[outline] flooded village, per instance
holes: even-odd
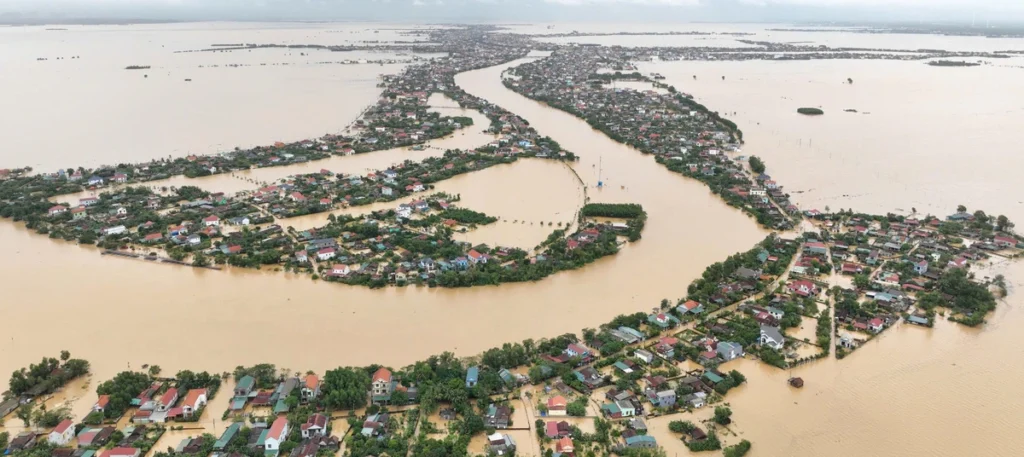
[[[652,162],[660,168],[706,186],[712,196],[769,229],[756,244],[708,266],[674,298],[644,303],[599,325],[500,345],[474,355],[446,352],[412,363],[371,363],[327,369],[239,360],[234,371],[162,371],[158,365],[131,366],[106,379],[91,379],[90,362],[65,352],[14,372],[1,406],[0,446],[17,456],[110,457],[230,456],[533,455],[660,455],[712,452],[735,457],[758,451],[735,400],[762,368],[784,372],[787,389],[811,388],[817,380],[788,373],[825,358],[844,359],[884,334],[949,322],[971,328],[983,325],[1009,290],[1006,277],[986,274],[990,264],[1018,258],[1024,246],[1008,218],[961,206],[943,214],[879,215],[796,207],[762,158],[743,155],[741,127],[632,65],[651,56],[635,49],[544,45],[483,26],[430,32],[452,54],[384,79],[381,101],[354,124],[355,133],[212,155],[88,169],[0,170],[0,214],[65,244],[96,245],[109,255],[171,260],[196,267],[270,267],[311,279],[373,287],[413,285],[459,287],[540,280],[559,271],[596,268],[597,258],[629,253],[665,212],[649,209],[650,200],[622,198],[630,185],[587,175],[594,154],[564,146],[520,115],[471,94],[455,83],[455,74],[523,59],[532,49],[553,49],[553,54],[508,69],[501,83],[516,93],[576,116],[612,140],[630,146],[623,160]],[[461,207],[462,196],[436,192],[435,183],[524,160],[541,160],[570,168],[587,189],[583,204],[559,221],[546,221],[552,235],[536,248],[477,245],[456,241],[453,234],[496,223],[486,208]],[[192,177],[295,164],[398,147],[417,148],[471,126],[472,121],[428,111],[427,97],[437,92],[488,117],[491,142],[361,174],[326,170],[292,175],[231,195],[195,186],[155,189],[144,184],[178,175]],[[286,228],[289,218],[329,212],[325,225],[302,230]],[[59,197],[86,189],[98,193],[67,204]],[[309,334],[307,351],[324,352],[315,335]],[[74,408],[48,399],[74,396]],[[626,81],[651,86],[645,89],[615,87]],[[668,242],[656,234],[637,244]],[[349,351],[367,351],[376,343],[367,341]],[[359,207],[385,208],[359,213]],[[228,274],[213,272],[204,281]]]

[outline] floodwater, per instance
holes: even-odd
[[[414,56],[403,52],[332,52],[324,50],[272,49],[208,52],[178,52],[208,48],[214,44],[246,43],[357,44],[364,40],[411,41],[417,38],[392,30],[376,35],[364,25],[314,24],[230,24],[207,23],[116,26],[66,26],[67,30],[48,30],[44,27],[1,27],[0,83],[5,89],[5,106],[18,108],[0,110],[0,134],[8,140],[0,157],[0,168],[31,166],[38,170],[130,162],[162,157],[212,153],[282,141],[293,141],[339,132],[377,99],[379,75],[399,72],[405,64],[337,64],[344,60],[393,60],[410,63]],[[152,66],[147,70],[124,70],[129,65]]]
[[[960,204],[1024,222],[1024,204],[1014,184],[1024,166],[1024,156],[1012,152],[1020,148],[1015,133],[1024,120],[1024,93],[1007,89],[1024,76],[1023,59],[993,60],[991,65],[964,68],[932,67],[920,62],[886,61],[834,61],[668,62],[639,64],[642,73],[663,73],[665,81],[736,122],[744,132],[743,155],[757,155],[766,161],[768,173],[786,189],[798,205],[805,209],[846,208],[876,213],[909,213],[915,208],[920,212],[946,216]],[[798,107],[820,107],[826,114],[810,117],[795,113]]]
[[[7,284],[0,307],[0,322],[8,323],[0,340],[0,373],[6,373],[64,349],[93,363],[93,385],[121,370],[157,363],[169,374],[181,369],[224,371],[238,365],[269,362],[299,370],[377,363],[399,366],[445,350],[468,356],[508,341],[544,337],[594,326],[620,313],[648,309],[664,298],[678,298],[706,265],[748,247],[765,235],[749,218],[721,203],[700,183],[666,171],[648,157],[608,139],[579,120],[508,91],[500,83],[500,72],[516,63],[464,73],[455,79],[463,88],[519,114],[582,158],[572,166],[581,182],[563,177],[566,165],[530,160],[450,180],[470,183],[463,194],[463,205],[495,215],[531,218],[522,208],[575,208],[577,200],[552,193],[583,189],[592,201],[642,203],[650,216],[642,239],[611,258],[534,283],[457,290],[413,288],[375,290],[314,282],[307,277],[264,271],[229,269],[221,272],[101,257],[95,249],[47,239],[8,221],[0,223],[0,274]],[[996,67],[932,68],[919,63],[863,62],[742,63],[689,64],[672,72],[663,64],[641,70],[663,73],[671,84],[738,122],[748,142],[741,154],[763,156],[774,176],[794,194],[795,201],[882,211],[915,206],[938,213],[962,203],[1015,217],[1013,195],[1018,160],[1012,140],[1015,93],[996,98],[988,91],[1009,90],[1008,78],[982,84],[964,72],[1009,76]],[[902,325],[887,331],[843,360],[824,359],[788,372],[744,359],[724,365],[744,372],[750,382],[729,394],[737,436],[722,437],[730,445],[744,437],[755,444],[750,456],[903,456],[1022,455],[1024,448],[1012,438],[1024,432],[1024,402],[1013,381],[1024,378],[1017,328],[1024,324],[1020,291],[1024,264],[999,264],[1015,289],[982,329],[967,329],[939,319],[934,330]],[[660,419],[648,425],[670,455],[689,455]],[[62,164],[73,157],[66,148],[37,147],[33,160]],[[822,105],[828,113],[816,119],[795,116],[796,107]],[[325,353],[306,350],[308,339],[306,334],[334,349]],[[813,132],[814,148],[835,148],[814,154],[797,146]],[[785,382],[790,375],[803,376],[807,387],[792,390]],[[75,403],[74,411],[86,411],[95,399],[91,392]],[[936,172],[952,190],[925,186]],[[282,169],[277,172],[259,170],[267,180],[295,172]],[[497,185],[477,185],[471,176],[482,173]],[[875,195],[860,201],[840,197],[843,193]],[[134,161],[152,156],[135,150]],[[845,107],[873,114],[842,113]],[[206,413],[219,418],[219,405]],[[758,86],[743,79],[769,81]],[[514,232],[500,222],[496,230]],[[705,408],[696,419],[711,416]],[[854,86],[840,84],[851,76]],[[701,71],[695,84],[689,75]]]

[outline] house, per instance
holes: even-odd
[[[657,447],[656,439],[652,436],[648,435],[635,435],[624,438],[626,448],[653,448]]]
[[[93,205],[99,202],[100,199],[97,197],[87,197],[79,200],[79,205],[84,207],[88,207]]]
[[[386,431],[386,427],[389,417],[387,413],[379,413],[368,416],[364,422],[360,434],[365,437],[382,436]]]
[[[68,209],[66,206],[62,205],[58,205],[51,207],[48,211],[49,216],[54,216],[62,214],[64,214]]]
[[[479,372],[479,368],[475,366],[468,368],[465,380],[465,384],[467,388],[472,388],[476,386],[478,382]]]
[[[582,345],[574,343],[569,344],[564,352],[570,357],[576,357],[586,361],[592,358],[592,353],[590,349]]]
[[[567,408],[567,400],[562,395],[557,395],[548,399],[547,404],[548,414],[552,416],[563,416],[567,414],[566,410]]]
[[[141,449],[132,447],[115,447],[115,448],[104,451],[100,453],[99,457],[139,457],[141,453]]]
[[[297,251],[294,255],[295,261],[298,263],[307,263],[308,261],[308,256],[306,252],[307,251]]]
[[[230,443],[240,430],[243,423],[235,422],[230,425],[221,436],[214,444],[213,450],[217,451],[221,451],[225,449]]]
[[[947,265],[953,268],[967,268],[969,264],[967,259],[963,257],[959,257],[949,261]]]
[[[67,446],[75,436],[75,429],[74,424],[71,420],[65,419],[58,424],[49,434],[47,438],[47,442],[56,446]]]
[[[217,215],[212,215],[207,217],[202,220],[203,224],[208,227],[211,226],[219,226],[220,224],[220,219]]]
[[[327,428],[329,420],[327,416],[318,413],[310,416],[305,423],[300,426],[302,439],[310,439],[316,437],[325,435],[327,432]]]
[[[253,388],[255,384],[255,379],[249,375],[244,375],[238,382],[234,390],[234,395],[237,397],[248,397]]]
[[[827,248],[825,244],[820,242],[808,242],[804,244],[803,249],[805,253],[821,255],[827,255]]]
[[[280,446],[287,438],[289,429],[287,417],[280,416],[282,417],[277,417],[268,430],[264,443],[264,449],[267,451],[273,451],[274,455],[279,450]]]
[[[568,437],[563,437],[556,441],[555,446],[555,452],[564,455],[568,454],[570,455],[574,453],[574,445],[572,440]]]
[[[373,397],[385,400],[389,399],[392,392],[393,384],[392,372],[386,368],[381,367],[372,375],[371,392]]]
[[[489,454],[496,455],[515,454],[516,444],[512,437],[508,435],[499,433],[495,433],[488,436],[488,448]]]
[[[123,183],[127,182],[128,178],[127,174],[121,173],[115,173],[113,176],[113,180],[118,183]]]
[[[929,326],[928,320],[927,318],[915,315],[908,315],[906,319],[909,322],[918,325]]]
[[[741,267],[735,271],[734,276],[740,279],[758,279],[762,275],[761,271],[757,270],[750,269],[745,267]]]
[[[929,266],[927,260],[921,260],[921,261],[914,263],[914,270],[916,274],[922,275],[927,274]]]
[[[466,254],[472,264],[482,263],[487,264],[487,256],[480,253],[474,249],[475,250],[471,250]]]
[[[106,407],[109,403],[110,398],[109,395],[100,395],[96,403],[92,406],[92,411],[97,412],[104,412]]]
[[[335,264],[327,274],[327,276],[337,277],[341,277],[346,276],[350,274],[351,270],[349,266],[344,264]]]
[[[777,327],[774,327],[762,325],[760,328],[760,344],[765,345],[774,349],[779,350],[784,346],[785,340]]]
[[[332,247],[326,247],[317,251],[317,258],[322,261],[330,260],[334,258],[336,254],[336,250]]]
[[[565,421],[554,422],[556,421],[547,421],[545,428],[545,435],[549,438],[555,439],[556,438],[566,437],[571,435],[571,425]]]
[[[674,390],[664,390],[655,392],[651,391],[648,395],[648,399],[656,406],[664,408],[668,408],[676,404],[676,394]]]
[[[178,398],[178,393],[177,389],[172,387],[165,392],[156,403],[156,407],[157,411],[166,411],[170,409],[177,402]]]
[[[877,333],[881,332],[884,328],[884,323],[882,319],[878,318],[875,318],[868,322],[868,327],[872,332]]]
[[[105,236],[119,235],[127,232],[127,228],[121,224],[117,226],[107,227],[102,229],[101,233]]]
[[[679,313],[684,315],[688,313],[693,314],[699,314],[703,312],[703,306],[699,302],[692,300],[687,300],[686,302],[678,306],[677,310]]]
[[[201,389],[190,389],[180,406],[182,407],[182,413],[184,417],[190,417],[203,407],[207,402],[207,397],[208,393],[206,388]]]
[[[87,212],[86,208],[80,206],[72,209],[71,210],[72,220],[79,220],[84,218],[87,216]]]
[[[997,246],[1004,248],[1012,248],[1018,245],[1018,240],[1012,237],[1002,236],[995,236],[993,242]]]
[[[738,343],[721,341],[717,345],[716,351],[723,360],[727,362],[744,355],[743,347]]]
[[[638,349],[634,351],[634,356],[648,364],[653,363],[654,356],[652,352],[642,349]]]
[[[307,402],[315,399],[320,395],[320,382],[318,376],[315,374],[308,374],[305,378],[300,392],[302,400],[307,401]]]
[[[36,442],[36,434],[29,432],[23,432],[10,440],[8,447],[8,451],[26,450],[35,446]]]
[[[648,316],[648,322],[661,328],[668,328],[673,325],[678,324],[679,321],[675,317],[665,313],[655,313]]]
[[[78,435],[77,441],[79,448],[86,448],[96,446],[103,446],[109,441],[115,429],[114,427],[108,426],[99,429],[93,428],[87,428],[82,430]]]
[[[615,404],[621,413],[621,417],[633,417],[636,413],[636,409],[632,402],[625,400],[616,400]]]
[[[484,417],[486,426],[497,429],[503,429],[508,428],[511,424],[511,409],[506,405],[498,405],[490,404]]]
[[[818,295],[818,289],[816,284],[808,280],[797,280],[789,283],[788,287],[791,292],[805,297]]]

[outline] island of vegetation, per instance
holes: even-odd
[[[944,60],[936,60],[927,62],[927,64],[931,66],[946,67],[968,67],[979,66],[982,64],[975,62],[960,61]]]
[[[609,136],[654,157],[664,167],[707,184],[721,198],[776,231],[748,250],[711,265],[675,299],[664,299],[649,311],[617,316],[604,325],[550,338],[510,343],[461,359],[448,352],[402,367],[337,367],[320,375],[261,364],[219,373],[181,371],[167,378],[156,364],[143,371],[124,371],[97,385],[90,414],[78,419],[65,410],[44,412],[41,397],[88,373],[89,364],[66,353],[13,373],[0,413],[24,421],[21,434],[0,433],[0,446],[14,457],[84,456],[117,457],[206,457],[213,454],[252,457],[381,456],[434,457],[516,453],[665,457],[664,443],[646,433],[649,422],[678,434],[689,450],[740,457],[753,447],[737,435],[727,395],[748,380],[729,363],[747,357],[787,371],[825,357],[845,358],[881,333],[935,325],[941,319],[968,326],[982,325],[1006,292],[1006,278],[978,279],[972,269],[995,258],[1016,259],[1024,252],[1024,241],[1008,218],[960,207],[945,217],[919,213],[874,215],[845,210],[797,209],[758,157],[736,156],[743,135],[736,125],[673,88],[641,75],[669,93],[608,88],[598,70],[630,71],[644,49],[557,46],[479,26],[430,31],[430,39],[452,54],[385,80],[385,100],[362,123],[375,126],[352,137],[335,137],[211,156],[39,174],[29,169],[0,170],[0,215],[22,221],[38,232],[125,253],[154,249],[202,265],[211,262],[242,266],[279,264],[324,280],[378,286],[417,283],[452,287],[532,280],[615,253],[622,243],[639,240],[648,215],[639,204],[587,202],[571,220],[552,224],[552,235],[532,251],[455,243],[452,233],[497,222],[493,216],[456,205],[460,196],[429,192],[431,182],[525,157],[572,160],[572,154],[538,133],[524,119],[465,93],[453,82],[454,69],[482,68],[525,56],[530,49],[549,47],[553,55],[514,68],[505,83],[512,90],[578,116]],[[410,145],[442,132],[422,122],[427,93],[436,90],[487,115],[499,139],[483,147],[355,176],[329,172],[297,175],[232,198],[188,185],[158,192],[139,186],[161,174],[210,174],[374,150],[373,144]],[[305,231],[285,230],[274,221],[317,211],[313,206],[343,207],[392,200],[396,192],[416,199],[369,215],[331,214],[325,226]],[[102,191],[74,206],[53,204],[49,198],[87,187]],[[205,411],[216,395],[230,395],[226,411]],[[847,275],[849,287],[830,286],[834,275]],[[802,325],[814,328],[814,338],[795,336]],[[790,230],[797,221],[812,227],[799,233]],[[709,420],[696,419],[705,407],[714,412]],[[434,114],[452,129],[457,121]]]
[[[806,115],[823,115],[824,111],[819,108],[807,107],[802,107],[797,109],[798,113]]]

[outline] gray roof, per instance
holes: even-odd
[[[784,342],[784,339],[778,328],[770,326],[762,325],[760,328],[761,333],[767,336],[771,339],[778,342]]]

